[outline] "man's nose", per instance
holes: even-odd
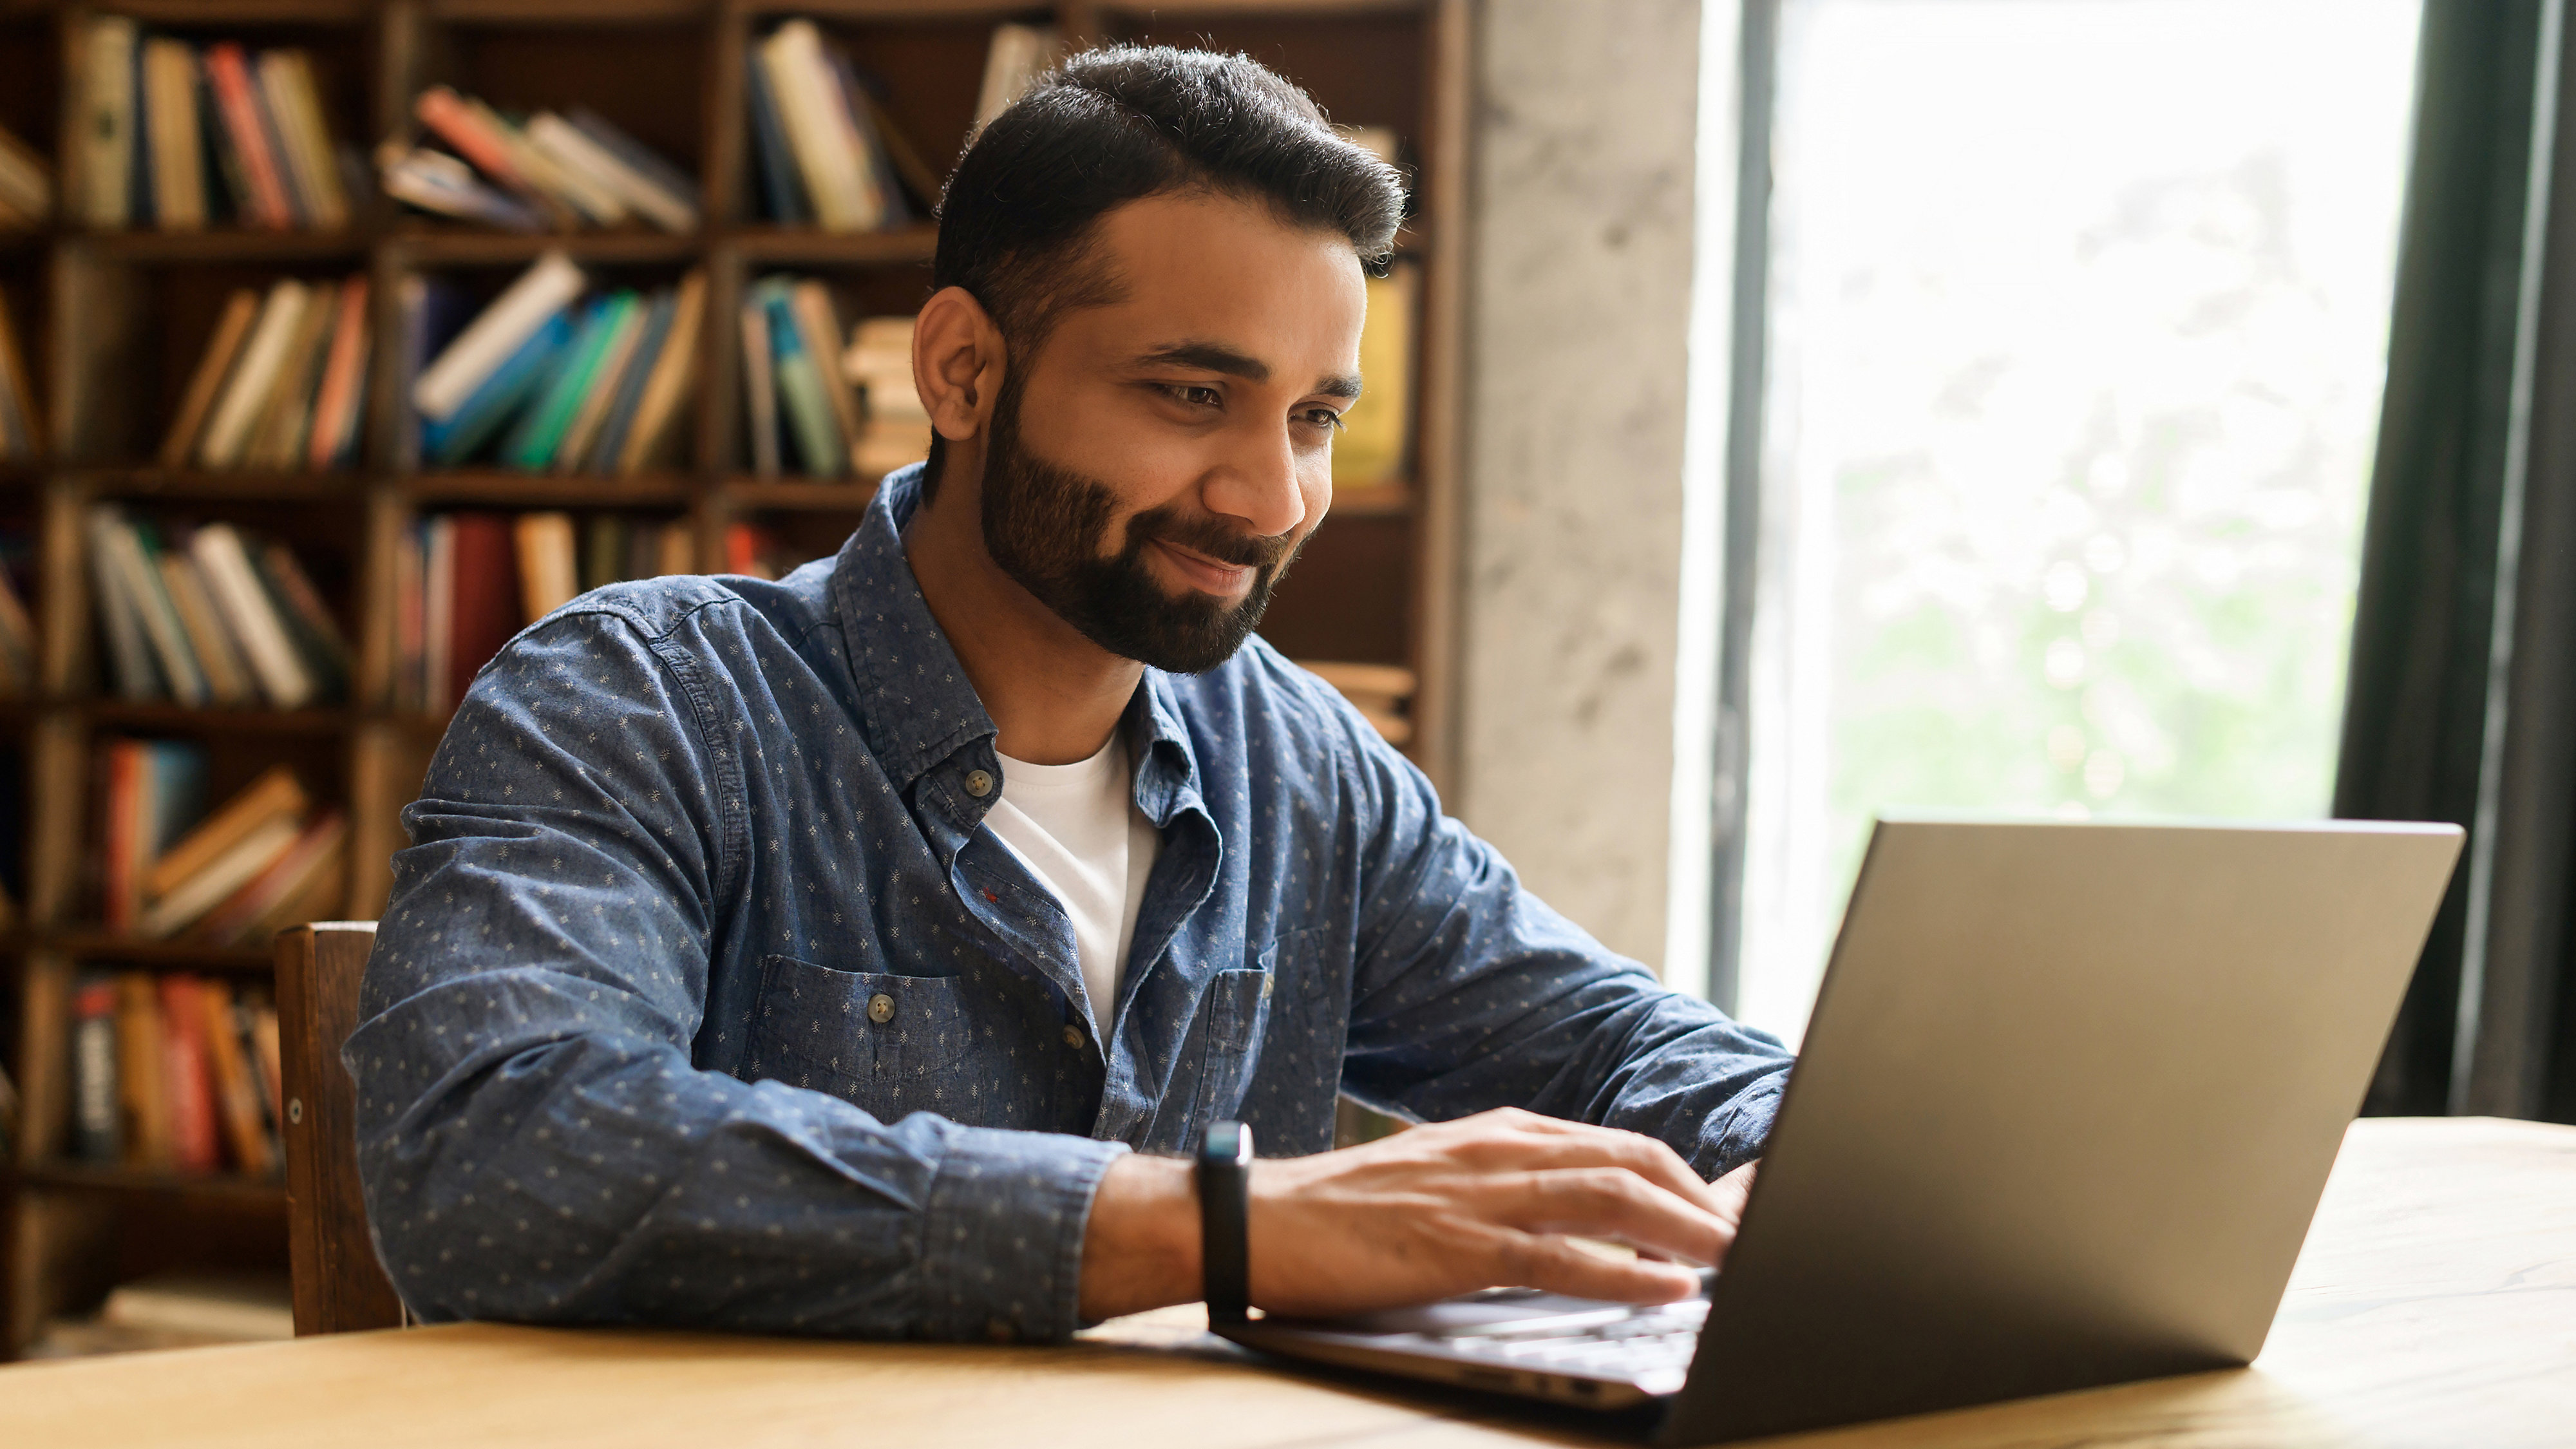
[[[1287,534],[1305,522],[1307,507],[1298,479],[1296,453],[1284,424],[1275,427],[1243,430],[1203,487],[1202,502],[1210,511],[1242,521],[1246,531],[1266,538]]]

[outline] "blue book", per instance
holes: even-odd
[[[566,313],[559,310],[473,391],[445,422],[423,420],[422,447],[429,460],[441,466],[453,466],[466,460],[491,439],[535,396],[555,358],[570,344],[574,330]]]
[[[633,356],[619,379],[616,396],[587,462],[588,471],[602,474],[613,473],[648,379],[671,328],[676,308],[676,294],[667,289],[656,294]]]
[[[502,447],[502,460],[513,467],[541,472],[550,460],[565,423],[591,381],[594,358],[621,312],[608,297],[593,299],[582,310],[582,320],[565,357],[565,365],[556,369],[534,405],[524,410]]]
[[[752,115],[756,154],[769,220],[784,225],[809,225],[815,217],[791,152],[781,116],[770,91],[756,48],[746,57],[749,105]]]
[[[195,742],[151,741],[147,748],[146,795],[151,836],[149,856],[156,859],[205,818],[209,806],[208,789],[209,764],[206,749]]]

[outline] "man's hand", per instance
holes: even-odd
[[[1300,1158],[1256,1162],[1250,1182],[1250,1300],[1269,1312],[1314,1316],[1420,1303],[1492,1286],[1529,1286],[1580,1296],[1648,1303],[1683,1299],[1699,1287],[1694,1265],[1715,1265],[1732,1243],[1753,1173],[1750,1163],[1710,1185],[1663,1143],[1641,1135],[1504,1109],[1448,1123],[1420,1126],[1372,1144]],[[1114,1162],[1095,1196],[1084,1245],[1080,1312],[1091,1320],[1197,1298],[1201,1289],[1197,1201],[1186,1161],[1132,1156]],[[1639,1250],[1635,1260],[1611,1257],[1572,1241],[1575,1237],[1616,1240]]]

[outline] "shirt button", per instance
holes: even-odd
[[[986,796],[992,791],[994,783],[993,775],[986,771],[979,769],[967,772],[963,782],[965,788],[970,795],[979,798]]]
[[[872,1023],[883,1024],[891,1020],[895,1013],[895,1002],[889,994],[877,993],[868,998],[867,1015]]]
[[[1068,1047],[1077,1050],[1082,1049],[1085,1044],[1085,1035],[1080,1028],[1068,1024],[1063,1028],[1062,1037]]]

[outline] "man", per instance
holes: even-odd
[[[1779,1044],[1657,984],[1543,906],[1334,692],[1249,636],[1279,576],[1328,507],[1331,433],[1357,393],[1364,261],[1386,253],[1401,210],[1396,174],[1332,133],[1306,96],[1245,58],[1120,49],[1076,59],[983,131],[950,181],[914,370],[937,434],[928,466],[889,478],[842,552],[777,582],[673,577],[594,592],[522,633],[475,681],[431,767],[365,981],[364,1022],[344,1051],[361,1090],[360,1154],[381,1256],[423,1317],[675,1324],[883,1336],[1061,1338],[1085,1320],[1199,1297],[1198,1214],[1185,1153],[1214,1119],[1240,1118],[1259,1143],[1247,1227],[1254,1304],[1329,1313],[1518,1282],[1640,1302],[1679,1298],[1723,1252],[1789,1063]],[[1336,1090],[1437,1125],[1330,1152]],[[1633,1243],[1633,1261],[1587,1251],[1570,1233]]]

